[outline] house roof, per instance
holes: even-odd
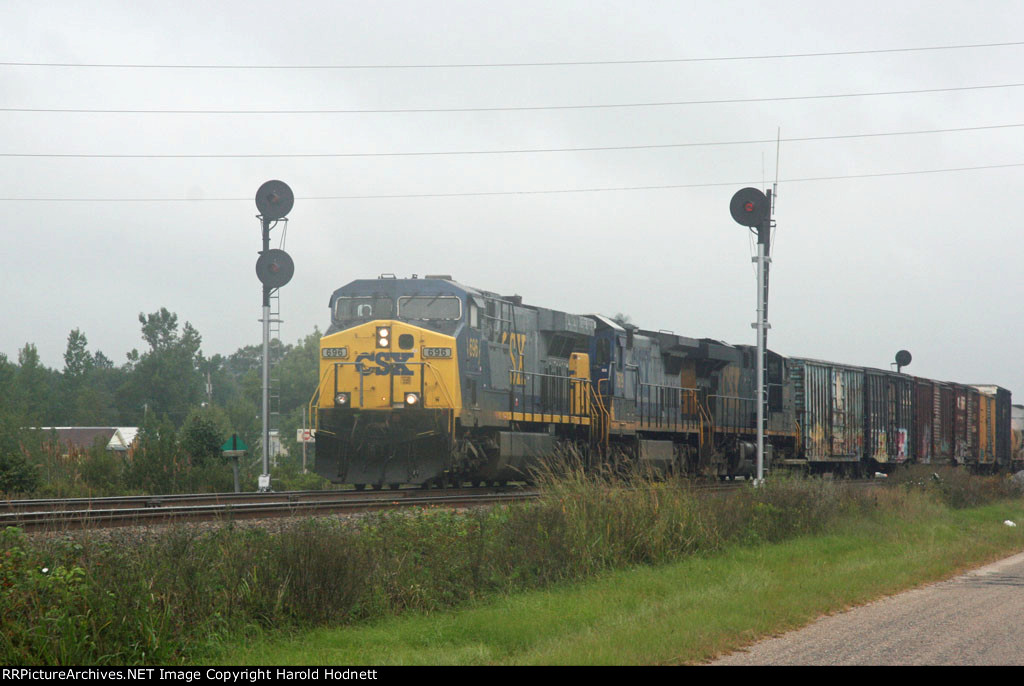
[[[104,441],[107,450],[126,451],[131,445],[138,431],[138,427],[124,427],[123,429],[115,427],[39,427],[39,431],[56,432],[58,442],[63,443],[73,448],[84,449],[90,448],[100,439]],[[130,438],[124,434],[129,433]]]

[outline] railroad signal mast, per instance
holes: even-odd
[[[770,239],[773,209],[772,203],[773,193],[770,189],[766,194],[757,189],[749,187],[736,192],[730,201],[730,211],[734,220],[757,234],[757,256],[751,260],[757,263],[757,321],[751,325],[757,332],[757,433],[756,484],[762,483],[764,475],[764,440],[767,421],[767,391],[765,381],[765,372],[767,364],[767,329],[771,328],[767,320],[768,302],[768,270],[770,262]]]
[[[271,491],[269,464],[270,452],[270,407],[269,350],[271,317],[270,304],[272,292],[289,283],[294,273],[294,265],[290,256],[283,250],[269,248],[269,234],[279,221],[287,221],[286,216],[294,205],[294,195],[286,183],[272,179],[261,185],[257,192],[255,200],[262,229],[262,247],[256,265],[256,274],[262,285],[263,360],[262,367],[262,472],[259,478],[259,492]]]

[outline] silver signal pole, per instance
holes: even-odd
[[[764,479],[764,443],[766,422],[767,390],[765,380],[765,371],[767,359],[767,331],[770,327],[768,320],[768,272],[771,259],[768,254],[770,250],[771,212],[773,193],[769,190],[766,197],[768,206],[768,215],[758,228],[758,254],[757,258],[758,286],[758,309],[757,332],[758,344],[757,377],[758,388],[757,419],[758,424],[757,467],[756,484],[761,485]]]
[[[765,373],[767,349],[766,344],[766,333],[770,325],[767,320],[768,280],[768,265],[771,259],[767,255],[769,241],[770,219],[766,219],[763,226],[758,229],[757,255],[756,259],[757,265],[758,294],[757,301],[757,364],[757,447],[756,482],[759,486],[764,480],[764,439],[766,418],[765,409],[767,398],[765,379]],[[771,191],[768,192],[768,202],[771,203]]]
[[[756,407],[757,427],[756,484],[762,484],[764,477],[764,442],[766,419],[765,409],[767,400],[765,373],[767,349],[766,344],[766,331],[770,326],[767,320],[768,282],[768,271],[770,244],[771,212],[771,190],[766,195],[757,189],[745,188],[735,194],[730,203],[730,211],[735,221],[756,231],[758,238],[757,257],[752,259],[757,265],[757,321],[751,325],[757,331],[757,360],[756,365],[757,387]]]
[[[265,182],[257,191],[256,202],[262,229],[262,249],[256,265],[256,273],[262,284],[263,361],[262,365],[262,472],[257,485],[260,491],[270,491],[270,424],[269,383],[270,299],[271,293],[286,284],[294,274],[294,265],[289,255],[282,250],[272,250],[269,246],[269,233],[273,225],[286,217],[294,202],[294,196],[287,184],[277,180]]]

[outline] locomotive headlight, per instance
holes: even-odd
[[[335,394],[335,405],[339,407],[345,407],[349,406],[350,396],[349,392],[340,392]]]
[[[391,332],[390,327],[377,327],[376,331],[377,335],[377,347],[382,348],[386,348],[390,347],[390,336]]]
[[[408,407],[414,407],[418,406],[420,401],[420,397],[418,393],[409,392],[405,396],[405,405]]]

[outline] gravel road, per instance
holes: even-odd
[[[1024,552],[950,580],[900,594],[839,614],[820,619],[803,629],[761,642],[711,663],[720,665],[1024,665]]]

